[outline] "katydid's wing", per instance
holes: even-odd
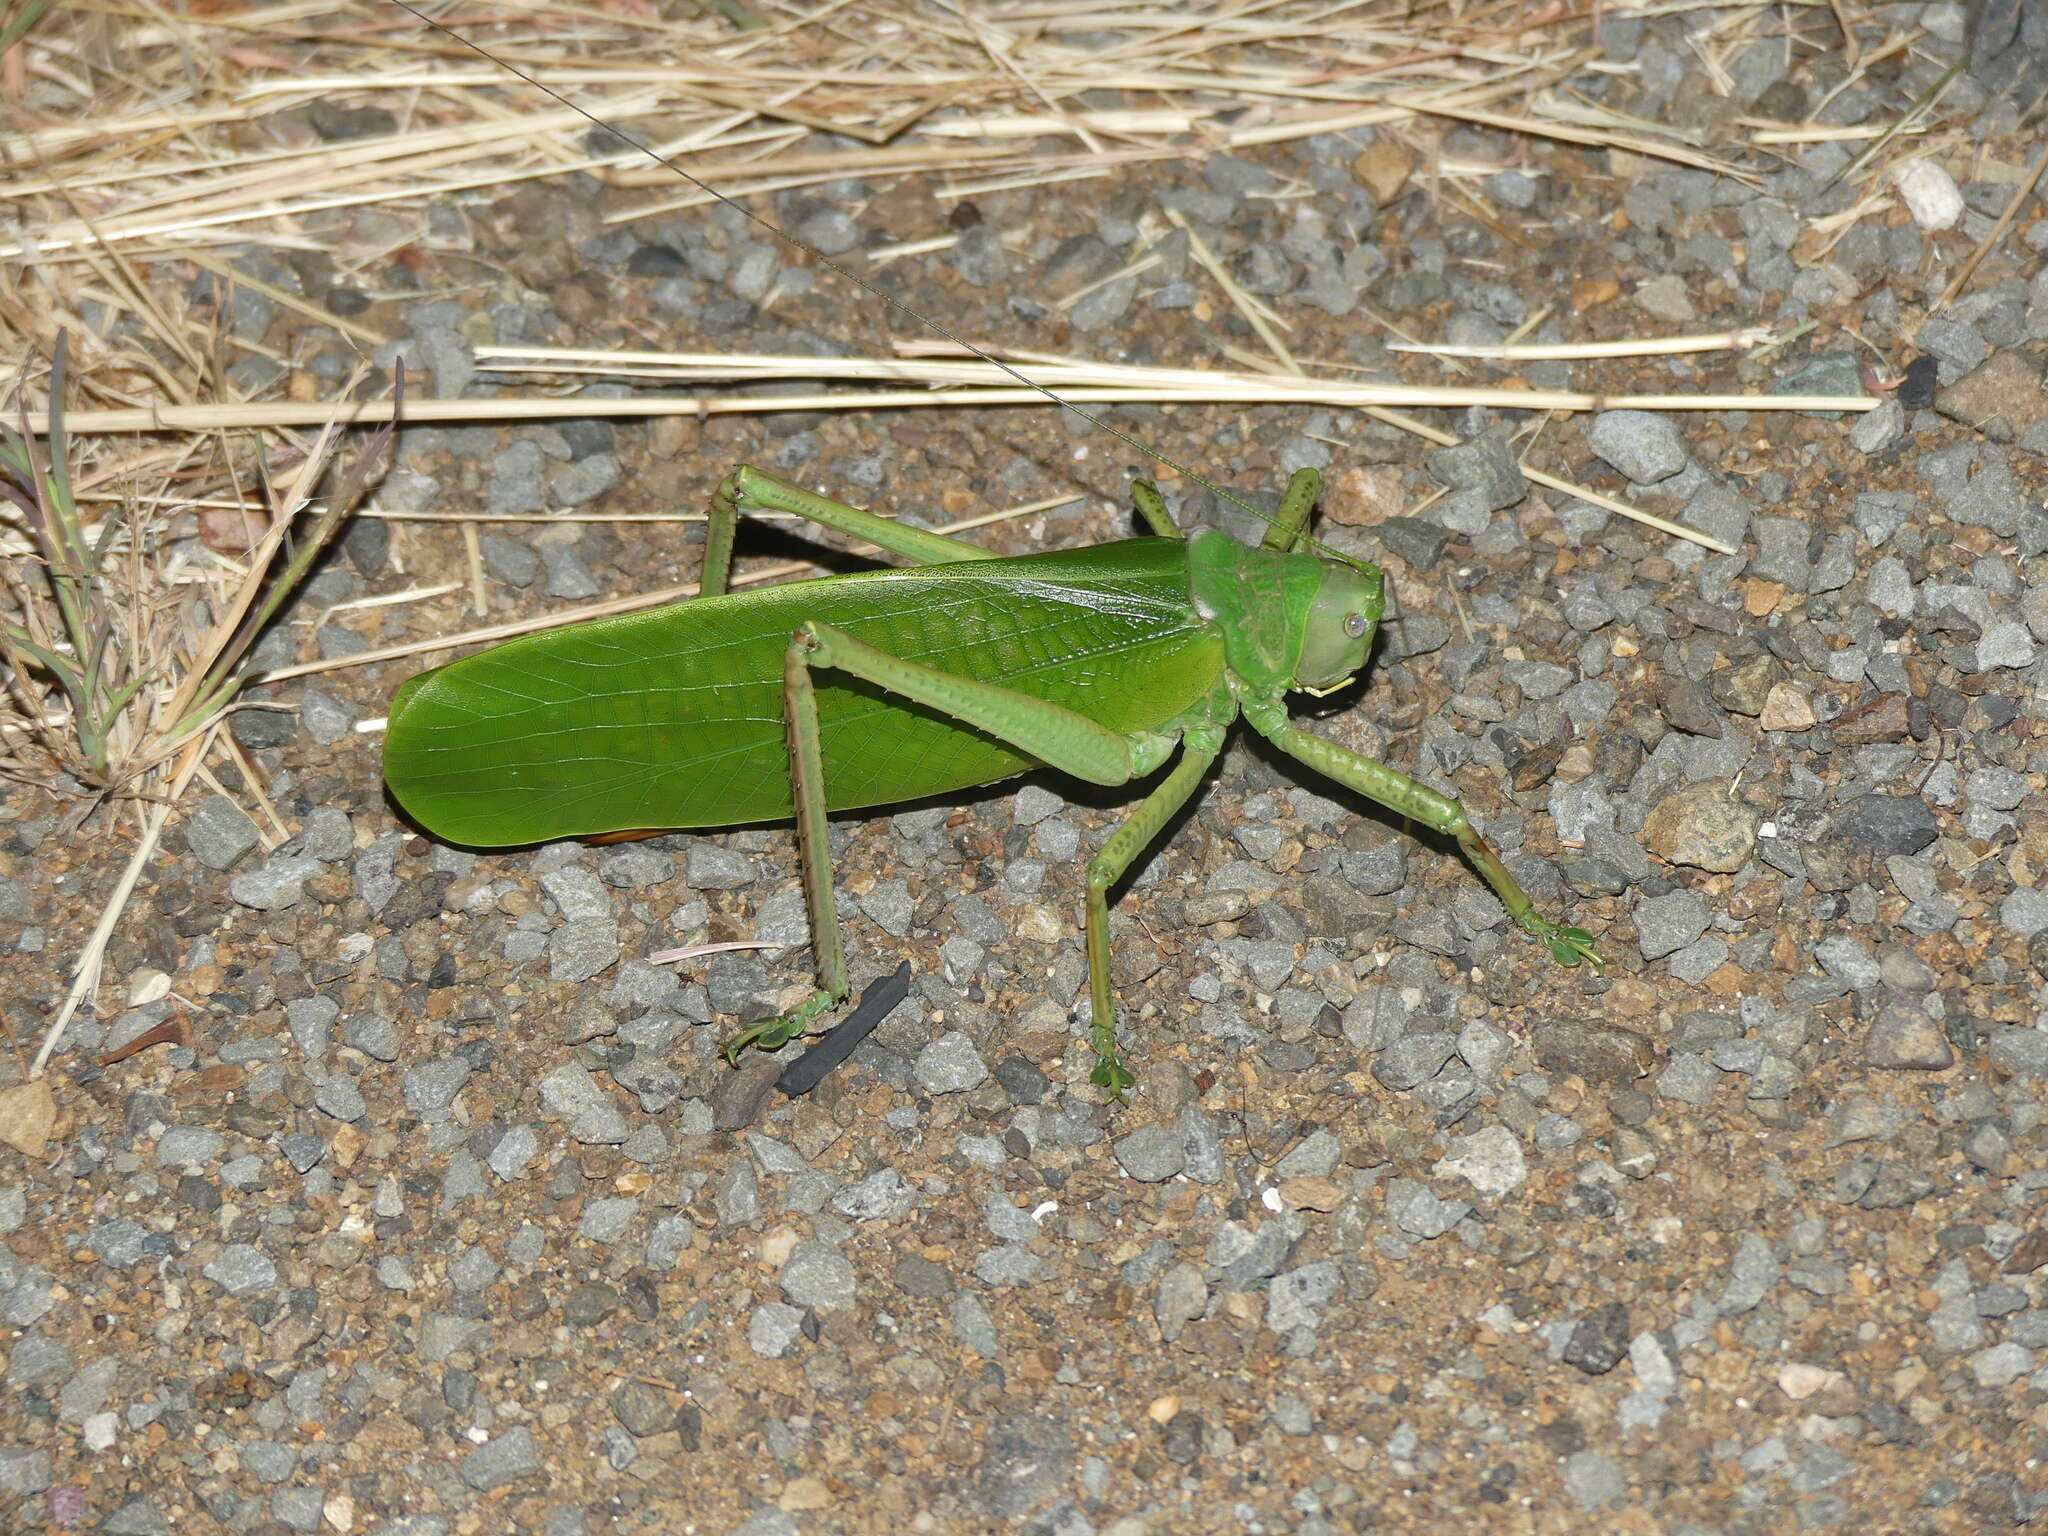
[[[1184,546],[1172,540],[1138,540],[1041,556],[861,573],[657,609],[515,640],[408,681],[393,701],[385,749],[385,777],[397,801],[426,829],[457,844],[501,847],[625,829],[713,827],[787,817],[792,813],[782,701],[783,655],[792,629],[805,618],[827,621],[888,652],[1060,702],[1122,732],[1169,724],[1213,686],[1222,666],[1220,642],[1188,602]],[[1030,769],[1033,760],[962,724],[827,670],[816,675],[828,801],[833,810],[881,805],[996,781]]]

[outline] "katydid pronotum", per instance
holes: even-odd
[[[1377,566],[1314,547],[1307,531],[1321,479],[1300,469],[1257,548],[1210,528],[1184,537],[1155,487],[1139,479],[1130,492],[1150,537],[1032,556],[1006,557],[824,498],[746,466],[727,475],[712,498],[699,598],[517,639],[408,680],[392,702],[384,776],[397,802],[429,832],[468,846],[509,846],[638,829],[704,829],[795,818],[820,986],[781,1017],[747,1025],[727,1047],[775,1049],[800,1035],[850,993],[829,865],[828,812],[876,807],[995,783],[1044,766],[1100,786],[1129,786],[1167,769],[1088,863],[1085,917],[1093,1081],[1120,1097],[1133,1081],[1119,1054],[1110,978],[1108,894],[1200,787],[1238,718],[1300,764],[1455,841],[1519,926],[1563,964],[1600,963],[1589,932],[1545,918],[1453,798],[1291,723],[1284,695],[1333,693],[1364,667],[1384,607],[1385,579]],[[728,595],[735,522],[746,511],[781,512],[872,543],[909,564]]]

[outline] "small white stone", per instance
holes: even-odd
[[[1916,224],[1925,231],[1934,232],[1954,227],[1963,217],[1965,206],[1960,192],[1950,174],[1936,163],[1924,159],[1915,161],[1896,176],[1898,190]]]

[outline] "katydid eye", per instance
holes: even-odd
[[[1364,636],[1368,627],[1367,620],[1363,614],[1355,612],[1347,615],[1344,621],[1344,629],[1347,635],[1354,639]]]

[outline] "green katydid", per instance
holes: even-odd
[[[1256,549],[1211,528],[1182,539],[1155,487],[1134,482],[1135,508],[1155,536],[1041,555],[1008,558],[814,495],[746,466],[728,475],[713,498],[699,598],[514,640],[407,681],[392,702],[384,776],[398,802],[426,829],[461,844],[504,846],[642,828],[706,829],[795,816],[820,987],[782,1017],[749,1025],[728,1046],[774,1049],[796,1037],[850,992],[832,887],[825,816],[996,783],[1043,765],[1105,787],[1127,785],[1180,758],[1087,864],[1086,923],[1094,1081],[1119,1096],[1133,1081],[1118,1052],[1109,970],[1108,893],[1198,788],[1238,717],[1290,756],[1369,799],[1454,839],[1518,924],[1566,965],[1598,960],[1590,933],[1546,919],[1451,797],[1290,723],[1284,694],[1334,692],[1363,667],[1385,604],[1379,567],[1311,551],[1306,526],[1321,483],[1315,470],[1297,470],[1270,531]],[[871,542],[915,564],[726,595],[736,517],[748,509],[787,513]]]
[[[1105,787],[1131,784],[1180,757],[1088,863],[1085,921],[1095,1082],[1119,1097],[1133,1081],[1118,1052],[1109,969],[1108,893],[1200,786],[1238,717],[1286,753],[1341,785],[1455,840],[1519,926],[1563,964],[1601,963],[1589,932],[1546,919],[1451,797],[1290,723],[1283,698],[1291,690],[1326,696],[1363,668],[1385,605],[1380,568],[1313,547],[1307,529],[1321,483],[1314,470],[1298,470],[1259,547],[1208,529],[1184,538],[1155,487],[1139,479],[1131,496],[1152,537],[1026,557],[1006,557],[824,498],[744,465],[727,475],[712,499],[697,599],[518,639],[408,680],[390,708],[384,774],[395,799],[427,830],[457,843],[506,846],[641,829],[706,829],[795,817],[820,988],[782,1017],[747,1026],[727,1047],[778,1049],[850,994],[829,866],[826,816],[997,783],[1043,765]],[[911,564],[727,595],[736,520],[745,511],[786,513],[868,541]],[[959,338],[664,157],[646,151],[693,185],[948,340]],[[583,109],[407,4],[393,2],[578,112]],[[981,349],[961,343],[1020,382],[1065,403]],[[1161,457],[1115,428],[1076,411],[1138,451]]]

